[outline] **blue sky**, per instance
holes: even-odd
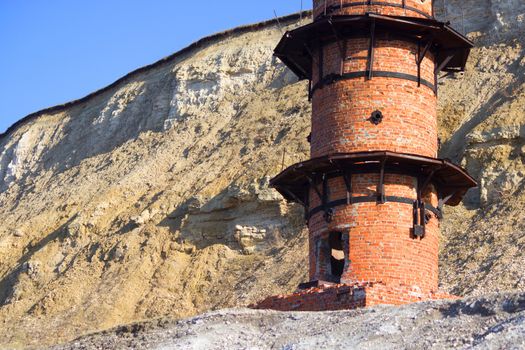
[[[195,0],[191,1],[171,0],[0,0],[0,133],[21,118],[35,111],[82,97],[109,84],[129,72],[173,53],[204,36],[241,25],[272,19],[274,10],[280,16],[300,11],[301,0]],[[304,7],[311,6],[311,0],[303,0]]]

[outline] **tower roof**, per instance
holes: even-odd
[[[450,27],[447,23],[441,22],[431,19],[407,17],[388,16],[369,13],[363,15],[348,15],[325,17],[305,26],[286,32],[275,50],[275,55],[279,58],[301,79],[312,79],[312,49],[320,42],[335,42],[345,38],[371,35],[372,27],[374,27],[376,35],[387,34],[391,37],[399,36],[405,39],[426,43],[431,42],[432,49],[435,53],[437,66],[441,71],[463,71],[473,44],[470,40]]]

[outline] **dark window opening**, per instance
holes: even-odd
[[[334,279],[339,282],[343,273],[344,269],[345,261],[345,257],[343,247],[342,232],[332,232],[329,236],[329,243],[331,255],[330,260],[331,274]]]

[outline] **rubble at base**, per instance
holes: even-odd
[[[447,299],[457,299],[458,297],[440,291],[432,292],[423,292],[419,288],[412,286],[396,286],[386,285],[380,282],[363,282],[365,283],[343,284],[327,284],[319,283],[318,286],[298,291],[292,294],[271,296],[257,303],[248,306],[254,309],[267,309],[281,311],[322,311],[347,310],[382,304],[393,305],[400,305],[410,303],[434,300]]]

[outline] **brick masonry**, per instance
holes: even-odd
[[[407,202],[377,201],[380,173],[355,172],[349,176],[351,187],[350,192],[342,176],[329,178],[325,184],[311,185],[307,204],[309,236],[309,276],[311,281],[328,281],[332,283],[286,295],[270,297],[251,307],[281,310],[311,311],[349,309],[379,304],[401,304],[427,300],[453,297],[438,291],[439,218],[429,210],[418,212],[413,203],[418,200],[418,187],[422,181],[401,166],[396,173],[386,171],[384,175],[384,195],[403,199]],[[390,32],[380,31],[373,42],[373,60],[370,55],[371,35],[362,33],[336,42],[318,43],[312,52],[312,85],[311,158],[317,158],[333,154],[375,151],[387,151],[435,158],[438,151],[437,126],[437,99],[435,87],[436,58],[430,50],[421,61],[418,69],[417,59],[422,46],[412,40]],[[432,17],[432,0],[402,0],[371,1],[371,5],[365,5],[366,1],[344,0],[314,0],[314,18],[323,15],[326,8],[330,15],[375,13],[400,16]],[[434,207],[438,207],[438,190],[430,183],[419,196],[420,200]],[[338,206],[332,208],[328,220],[326,210],[312,211],[323,207],[322,193],[326,204],[337,200]],[[415,225],[420,224],[423,215],[425,223],[424,237],[415,236]],[[384,118],[378,123],[371,122],[371,114],[379,110]],[[369,62],[373,72],[383,72],[383,76],[364,77],[362,72],[369,72]],[[349,201],[353,198],[366,197],[366,201]]]
[[[396,78],[375,77],[370,80],[363,77],[354,79],[341,80],[314,90],[312,104],[311,157],[317,157],[333,153],[381,150],[416,154],[433,157],[437,156],[437,99],[433,89],[424,85],[418,86],[417,82]],[[408,74],[417,77],[416,53],[418,48],[416,43],[385,38],[377,40],[374,55],[373,70]],[[343,73],[366,71],[369,38],[359,38],[346,41],[347,47]],[[322,76],[341,71],[341,55],[337,43],[324,46]],[[421,79],[434,83],[434,55],[427,54],[421,65]],[[369,119],[375,110],[381,111],[384,117],[380,124],[374,126]],[[320,67],[313,65],[313,87],[320,81]]]
[[[311,217],[308,224],[310,234],[309,238],[310,280],[331,280],[329,256],[323,256],[323,251],[319,247],[319,240],[326,239],[331,232],[341,232],[348,236],[347,247],[348,261],[341,277],[341,281],[350,282],[363,281],[372,282],[381,281],[389,284],[417,286],[425,291],[437,291],[438,284],[439,219],[429,212],[429,220],[426,226],[425,238],[415,238],[412,233],[413,221],[413,206],[402,203],[389,202],[382,204],[371,202],[337,207],[332,222],[327,222],[323,217],[323,213],[319,212]],[[408,175],[385,174],[385,194],[416,199],[416,179]],[[352,176],[353,190],[354,197],[375,195],[379,174],[356,174]],[[330,195],[329,201],[346,198],[346,188],[342,177],[329,180]],[[437,194],[432,186],[422,195],[427,203],[437,206]],[[318,207],[322,203],[312,189],[310,208]]]

